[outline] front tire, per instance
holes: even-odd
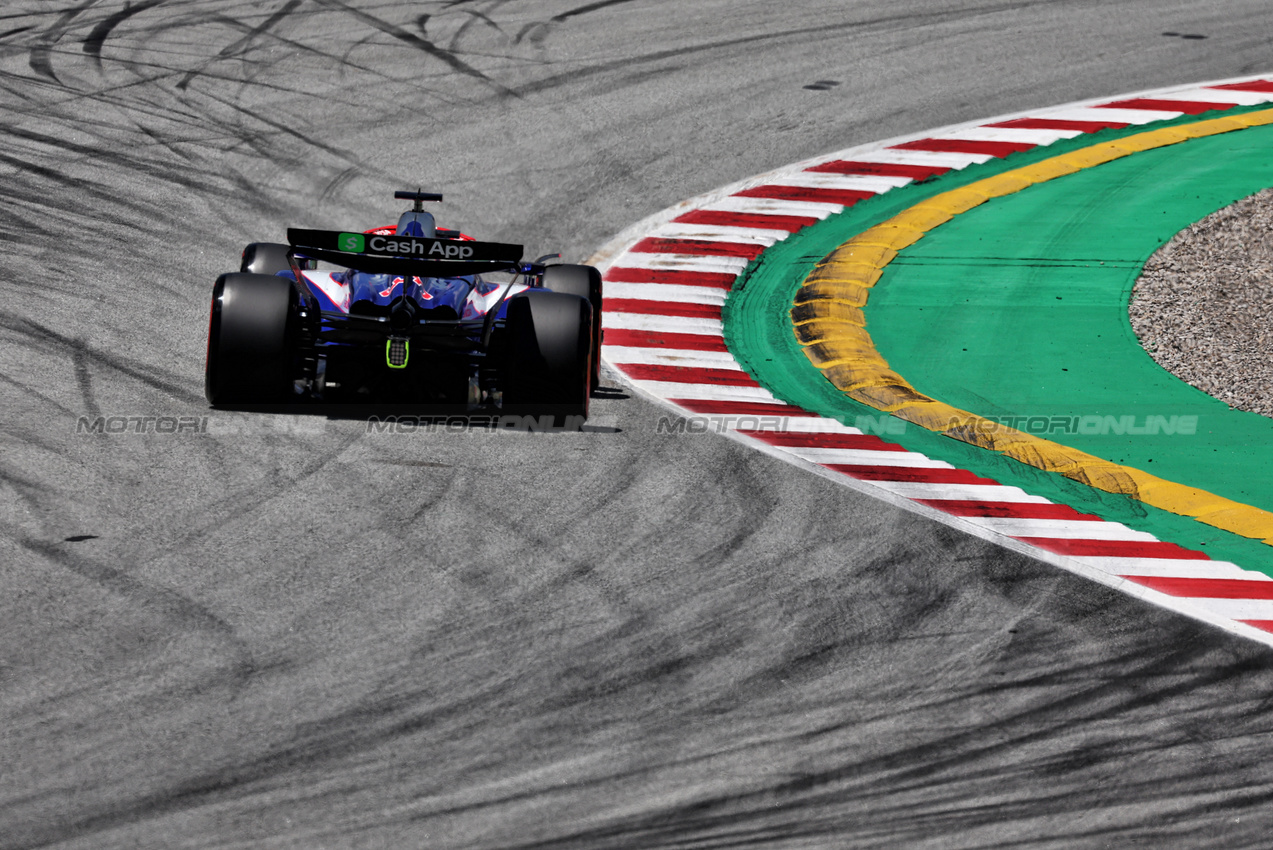
[[[297,330],[299,323],[298,299],[292,282],[286,278],[269,275],[236,273],[221,275],[213,286],[205,375],[205,395],[212,405],[277,403],[289,400],[292,394]]]

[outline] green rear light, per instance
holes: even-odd
[[[409,356],[409,339],[390,338],[386,344],[386,362],[389,368],[398,369],[406,368]]]

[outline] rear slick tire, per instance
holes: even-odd
[[[593,353],[590,378],[590,392],[595,393],[600,385],[600,363],[602,332],[602,276],[596,268],[585,265],[564,264],[545,267],[543,277],[543,286],[548,290],[576,295],[588,299],[593,311],[592,326]]]
[[[588,416],[593,345],[592,334],[593,323],[592,306],[586,298],[564,293],[531,290],[510,299],[507,312],[508,354],[503,405],[511,411],[540,417],[551,416],[554,427],[578,428]]]
[[[289,246],[281,243],[249,243],[244,249],[241,256],[241,263],[240,272],[267,275],[272,275],[285,271],[291,271],[291,266],[288,260]]]
[[[292,281],[278,276],[235,273],[222,275],[214,285],[211,308],[205,376],[205,396],[212,405],[281,403],[291,399],[296,332],[298,323],[297,297]]]

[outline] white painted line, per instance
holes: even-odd
[[[822,202],[781,200],[730,195],[706,203],[700,208],[705,210],[773,215],[809,217],[821,220],[845,210],[844,205]]]
[[[608,275],[617,271],[624,272],[623,277],[634,277],[640,279],[631,281],[606,280],[607,293],[609,287],[623,283],[628,283],[650,285],[690,285],[686,284],[665,283],[659,280],[668,270],[664,269],[642,268],[626,266],[619,268],[613,267],[606,271]],[[716,272],[711,274],[720,276],[711,281],[693,284],[699,288],[726,291],[730,289],[737,275],[731,272]],[[700,272],[690,272],[695,275]]]
[[[791,233],[787,230],[692,224],[670,222],[656,228],[650,235],[659,238],[689,239],[756,244],[768,247],[789,237]]]
[[[1111,122],[1139,125],[1180,117],[1182,112],[1133,109],[1083,107],[1085,108],[1063,108],[1036,113],[1035,117],[1065,120],[1084,121]]]
[[[1060,140],[1073,138],[1084,134],[1079,130],[1012,128],[980,127],[960,131],[956,134],[945,134],[931,138],[959,140],[1025,143],[1045,146]]]
[[[906,482],[870,481],[875,485],[894,493],[912,499],[951,500],[1008,501],[1019,503],[1049,503],[1047,499],[1029,494],[1017,487],[1000,485],[958,484],[943,484],[923,482]]]
[[[632,268],[716,272],[730,273],[736,275],[742,271],[750,262],[748,258],[684,254],[629,252],[622,257],[623,266]]]
[[[676,284],[613,282],[605,282],[604,297],[638,300],[663,301],[718,305],[722,305],[728,296],[728,290],[709,287],[691,286]]]
[[[656,347],[604,346],[604,352],[607,360],[615,365],[632,364],[647,364],[688,366],[710,368],[727,368],[741,371],[741,367],[728,351],[702,351]]]
[[[867,192],[878,194],[912,183],[912,178],[865,175],[847,175],[821,172],[805,171],[784,176],[766,185],[790,186],[794,187],[831,189]]]
[[[954,469],[953,465],[943,461],[933,459],[918,453],[885,449],[858,449],[782,446],[775,446],[781,450],[815,463],[826,465],[841,464],[854,465]]]
[[[1194,87],[1165,95],[1163,99],[1251,106],[1267,103],[1273,100],[1273,93],[1230,90],[1222,90],[1204,87]]]
[[[602,321],[603,329],[625,329],[669,333],[686,333],[723,337],[723,323],[716,319],[653,315],[637,313],[627,313],[611,312],[603,309]]]
[[[660,381],[638,380],[627,378],[635,384],[663,398],[672,399],[730,401],[782,403],[762,387],[696,384]]]
[[[1173,597],[1189,602],[1198,607],[1228,619],[1237,620],[1266,620],[1273,621],[1273,600],[1247,599],[1224,599],[1181,597]],[[1268,637],[1273,640],[1273,633]]]
[[[1119,523],[1099,520],[1045,519],[1007,517],[966,517],[970,521],[999,533],[1014,537],[1035,537],[1152,542],[1158,540],[1154,535],[1131,529]]]
[[[859,435],[864,433],[857,428],[844,425],[837,421],[822,417],[782,417],[774,427],[756,427],[752,430],[783,432],[816,433],[829,433]],[[745,426],[739,425],[740,430]],[[748,435],[741,435],[751,439]],[[756,442],[764,442],[757,439]]]
[[[1242,569],[1231,562],[1189,559],[1144,558],[1126,557],[1081,557],[1082,561],[1111,574],[1123,576],[1147,576],[1213,578],[1248,578],[1254,575],[1263,580],[1273,580],[1262,574]]]
[[[929,166],[960,170],[970,165],[984,163],[995,158],[988,154],[982,154],[912,150],[885,149],[868,152],[852,158],[857,161]]]

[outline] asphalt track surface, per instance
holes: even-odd
[[[796,470],[718,436],[658,434],[660,411],[609,381],[584,434],[370,433],[361,419],[209,412],[201,395],[209,285],[249,240],[280,238],[285,225],[342,228],[392,220],[391,190],[419,185],[446,193],[444,225],[580,260],[626,226],[684,198],[789,162],[868,141],[1037,106],[1272,70],[1267,2],[1064,2],[462,2],[28,2],[0,10],[0,280],[0,847],[944,847],[1265,846],[1272,825],[1269,652]],[[76,434],[79,417],[208,417],[206,433]]]

